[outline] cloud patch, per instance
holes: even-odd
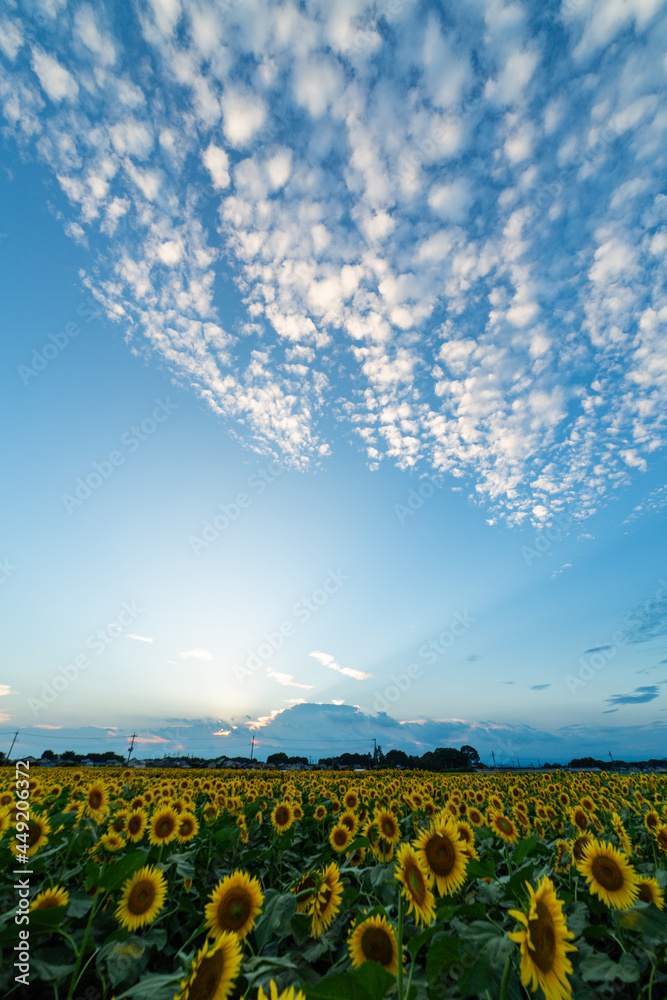
[[[315,651],[308,654],[324,666],[359,681],[370,679],[374,676],[370,673],[353,668],[341,666],[336,660],[334,656],[320,651]]]
[[[647,703],[657,699],[659,695],[659,689],[657,685],[643,686],[634,689],[633,693],[614,695],[607,699],[608,703],[614,705],[627,705]]]

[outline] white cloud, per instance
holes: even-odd
[[[227,153],[221,148],[211,142],[203,154],[203,161],[210,175],[216,190],[222,189],[228,186],[230,182],[229,167],[229,159]]]
[[[8,695],[11,693],[11,686],[4,684],[0,684],[0,697]]]
[[[37,48],[33,48],[31,64],[33,69],[39,80],[43,90],[53,101],[59,102],[66,98],[72,102],[77,96],[79,89],[77,82],[66,68],[61,65],[54,57]]]
[[[266,119],[266,108],[261,98],[257,95],[226,89],[221,100],[225,135],[230,144],[236,148],[245,146],[263,125]]]
[[[158,256],[161,261],[168,266],[172,266],[179,262],[183,255],[183,248],[181,243],[177,240],[167,240],[158,247]]]
[[[189,651],[184,651],[180,653],[182,659],[192,659],[190,658],[199,659],[205,661],[210,661],[214,659],[214,655],[206,649],[197,648]]]
[[[431,187],[428,197],[428,205],[438,217],[446,221],[457,222],[464,221],[468,214],[473,198],[468,181],[462,177],[448,183],[440,184],[435,184]]]
[[[10,61],[14,60],[18,52],[24,44],[24,36],[19,22],[4,17],[0,22],[0,49]]]
[[[273,678],[280,684],[284,686],[290,686],[305,689],[312,689],[313,685],[299,683],[295,681],[293,675],[276,671],[269,667],[267,667],[267,675]]]
[[[319,651],[314,651],[309,654],[324,666],[356,680],[364,680],[372,678],[372,674],[352,668],[340,666],[336,660],[332,655]]]
[[[153,643],[155,638],[150,637],[146,637],[135,634],[127,633],[127,637],[135,640],[148,643]]]
[[[76,12],[74,18],[75,32],[87,48],[97,57],[102,65],[112,65],[116,58],[115,48],[112,40],[101,31],[98,25],[93,8],[88,4],[83,4]]]

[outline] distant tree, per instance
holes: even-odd
[[[42,753],[42,759],[52,760],[54,759],[56,755],[55,754],[52,750],[48,749]]]
[[[467,759],[470,767],[476,767],[480,765],[480,759],[479,754],[475,748],[469,745],[465,745],[460,748],[460,753],[464,755]]]
[[[268,756],[266,760],[267,765],[283,765],[287,764],[289,759],[287,754],[283,752],[278,752]]]
[[[400,766],[405,767],[409,767],[409,759],[408,754],[401,750],[395,749],[391,749],[385,756],[385,766],[392,767]]]

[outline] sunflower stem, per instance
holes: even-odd
[[[82,816],[80,815],[75,823],[71,832],[71,835],[68,839],[68,845],[57,882],[60,882],[62,879],[67,861],[68,861],[72,846],[74,840],[81,822]]]
[[[653,981],[657,967],[657,963],[652,963],[652,966],[648,984],[648,1000],[652,1000],[653,994]]]
[[[499,996],[499,1000],[506,1000],[507,993],[512,961],[512,956],[510,952],[507,958],[503,973],[500,992]]]
[[[505,849],[506,856],[508,867],[508,873],[511,879],[512,873],[512,865],[509,850],[509,846],[506,841],[504,845]]]
[[[96,893],[80,947],[76,951],[76,957],[75,966],[70,983],[70,985],[66,1000],[72,1000],[73,995],[82,973],[80,971],[81,964],[94,918],[105,892]]]
[[[398,1000],[404,1000],[403,977],[403,932],[404,910],[404,905],[403,894],[399,887],[398,908],[397,943],[398,957],[398,967],[397,988]]]

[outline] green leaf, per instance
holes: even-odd
[[[93,897],[82,891],[74,891],[70,893],[69,902],[68,915],[73,918],[79,918],[85,916],[89,911],[93,903]]]
[[[268,899],[265,897],[264,911],[258,921],[255,930],[255,937],[260,951],[264,949],[271,937],[277,934],[281,938],[290,932],[290,922],[296,911],[296,899],[294,894],[290,892],[281,894],[277,892]]]
[[[455,912],[456,916],[460,917],[462,916],[471,917],[475,919],[483,919],[486,915],[486,908],[483,903],[479,902],[473,903],[466,903],[456,907]]]
[[[384,1000],[389,988],[394,984],[395,980],[378,962],[365,962],[360,968],[349,972],[335,974],[326,977],[314,986],[306,987],[306,995],[309,1000]]]
[[[432,943],[426,956],[426,972],[429,985],[433,985],[437,978],[446,974],[452,966],[459,961],[460,953],[460,940],[448,935],[443,935]]]
[[[596,924],[584,927],[582,934],[587,941],[594,941],[612,937],[612,931],[605,925]]]
[[[100,951],[100,958],[105,962],[107,971],[113,987],[131,978],[136,978],[147,965],[149,951],[142,939],[135,935],[130,935],[125,941],[115,941]]]
[[[432,939],[438,932],[437,924],[424,930],[420,933],[410,938],[405,945],[410,955],[414,957],[424,945]]]
[[[59,926],[62,921],[67,914],[67,907],[54,907],[45,909],[32,911],[30,914],[30,930],[39,933],[50,933]]]
[[[521,902],[526,898],[527,894],[526,883],[532,884],[534,873],[534,863],[530,861],[512,875],[507,884],[506,889],[507,893],[517,901]]]
[[[126,1000],[130,997],[134,1000],[140,1000],[140,998],[150,998],[150,1000],[172,1000],[174,992],[180,984],[181,976],[154,974],[149,974],[122,993],[116,996],[116,1000]]]
[[[521,865],[526,856],[535,852],[535,849],[538,845],[538,839],[531,835],[530,837],[519,840],[514,850],[512,859],[514,864],[517,866]]]
[[[473,878],[495,878],[495,865],[490,859],[479,861],[473,858],[469,862],[467,866],[467,875]]]
[[[659,938],[663,940],[667,940],[667,914],[657,909],[654,904],[638,904],[634,909],[618,915],[617,921],[621,927],[652,937]]]
[[[128,877],[145,864],[147,856],[146,850],[142,849],[136,849],[129,852],[117,861],[107,866],[99,878],[98,886],[108,891],[115,889]]]
[[[610,982],[617,979],[627,983],[638,982],[640,974],[639,967],[636,959],[629,953],[623,954],[618,964],[605,954],[597,952],[585,958],[579,965],[579,970],[585,982]]]
[[[71,974],[74,970],[75,966],[74,961],[70,964],[58,964],[45,961],[37,955],[31,956],[31,980],[36,972],[40,980],[47,982],[60,981]]]

